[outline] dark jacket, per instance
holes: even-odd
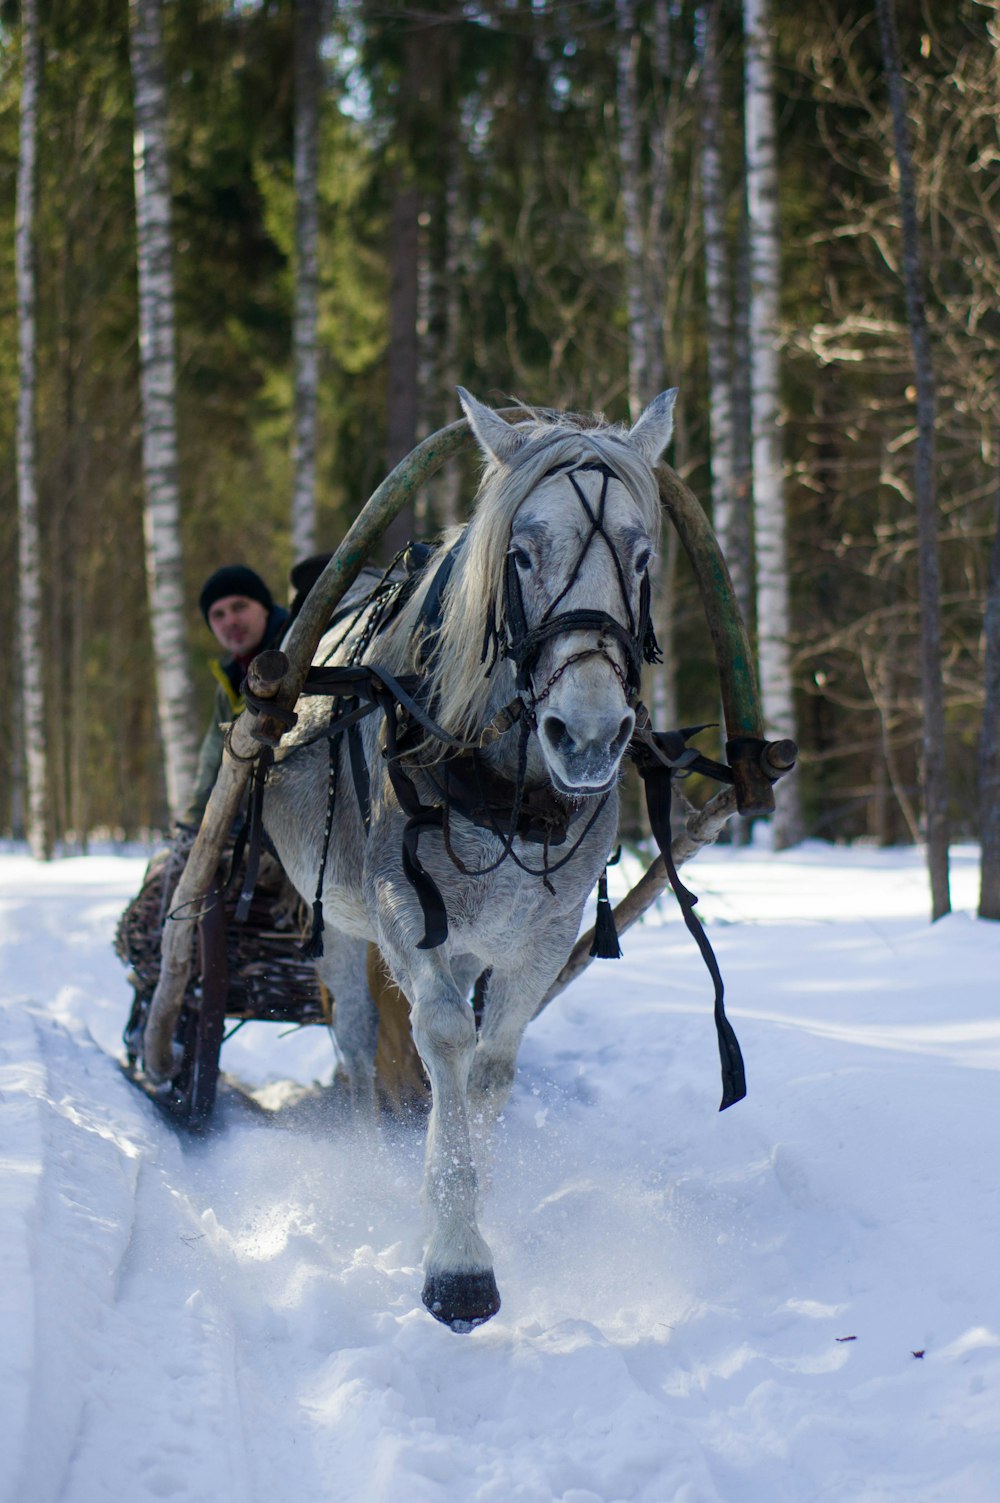
[[[199,754],[194,791],[187,807],[181,817],[182,824],[198,827],[216,781],[223,756],[223,727],[237,717],[245,706],[239,689],[244,676],[244,668],[234,656],[210,662],[210,670],[217,683],[211,719],[203,739]],[[288,625],[289,613],[286,608],[276,605],[271,608],[263,638],[256,651],[261,652],[279,646]]]

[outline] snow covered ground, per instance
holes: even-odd
[[[327,1092],[333,1061],[326,1034],[254,1026],[225,1045],[223,1067],[244,1084],[224,1086],[215,1131],[199,1141],[179,1136],[117,1068],[129,990],[110,943],[118,912],[140,882],[143,860],[102,855],[39,867],[17,852],[0,855],[0,1503],[274,1503],[872,1503],[996,1503],[1000,1496],[1000,928],[975,920],[975,853],[956,854],[953,916],[931,928],[918,854],[808,848],[778,857],[756,850],[706,856],[686,870],[717,950],[748,1069],[750,1098],[721,1115],[710,983],[672,905],[624,938],[625,960],[597,964],[532,1026],[496,1148],[483,1225],[494,1249],[504,1308],[488,1326],[459,1337],[421,1309],[420,1141],[405,1134],[366,1154],[348,1135]]]

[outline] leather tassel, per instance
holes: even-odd
[[[613,911],[608,895],[607,873],[606,867],[598,882],[597,908],[593,942],[589,953],[592,957],[608,959],[622,958]]]
[[[313,904],[311,932],[308,939],[300,947],[299,952],[302,957],[308,959],[317,959],[322,957],[324,953],[323,933],[324,927],[324,920],[322,899],[317,898]]]

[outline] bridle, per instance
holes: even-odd
[[[627,482],[609,465],[599,460],[578,464],[570,460],[547,471],[545,476],[565,472],[590,526],[564,586],[534,626],[529,626],[514,551],[508,551],[504,567],[502,625],[497,622],[495,605],[489,617],[483,647],[483,660],[490,674],[499,656],[512,660],[516,669],[516,687],[534,723],[536,712],[569,667],[591,657],[603,657],[621,683],[627,702],[634,708],[639,694],[642,664],[662,661],[651,619],[651,592],[648,569],[642,571],[638,615],[633,612],[629,587],[618,553],[605,525],[609,481]],[[602,610],[576,609],[559,612],[558,607],[578,581],[588,551],[598,538],[605,543],[614,565],[627,625]],[[591,630],[600,634],[597,644],[580,650],[564,660],[540,689],[533,680],[542,647],[560,635]],[[579,473],[596,471],[603,477],[596,508],[592,506],[577,478]],[[625,665],[624,669],[607,648],[609,638],[621,646]]]

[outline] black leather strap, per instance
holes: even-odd
[[[644,782],[650,826],[665,865],[667,876],[680,908],[685,924],[698,946],[714,985],[714,1016],[719,1049],[723,1090],[720,1111],[724,1110],[745,1097],[747,1092],[744,1063],[736,1035],[725,1013],[724,1000],[724,985],[717,961],[706,933],[694,911],[698,898],[681,881],[672,857],[672,838],[670,817],[672,790],[672,771],[647,752],[636,757],[637,769]]]

